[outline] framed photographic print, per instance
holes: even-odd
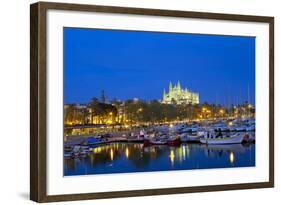
[[[31,47],[30,53],[31,71],[31,142],[31,178],[30,191],[31,200],[43,202],[168,194],[273,187],[274,183],[274,17],[163,10],[39,2],[31,5],[30,33]]]

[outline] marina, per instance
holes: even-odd
[[[150,126],[143,126],[130,129],[96,135],[67,136],[64,147],[64,176],[92,174],[121,173],[151,171],[184,170],[193,169],[219,168],[234,167],[246,167],[255,166],[255,120],[252,118],[242,120],[222,120],[197,122],[166,124],[161,124]]]

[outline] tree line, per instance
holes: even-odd
[[[215,118],[233,115],[235,111],[233,106],[228,109],[221,105],[204,103],[195,105],[189,104],[164,104],[157,100],[148,101],[142,100],[134,100],[130,99],[125,101],[119,101],[114,99],[110,102],[103,101],[93,97],[90,102],[83,106],[78,106],[74,104],[67,105],[64,111],[64,116],[65,124],[82,124],[112,124],[125,123],[129,124],[138,123],[160,123],[174,121]]]

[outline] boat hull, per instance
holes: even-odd
[[[242,143],[244,139],[244,135],[240,134],[235,134],[234,136],[227,138],[206,138],[200,139],[200,142],[204,144],[214,144],[218,145],[227,144],[240,144]]]
[[[157,140],[153,140],[145,139],[144,142],[144,146],[157,145],[167,145],[167,141]]]
[[[181,142],[186,143],[200,143],[200,137],[198,136],[184,136],[180,138]]]
[[[177,139],[169,140],[168,139],[167,144],[171,146],[178,146],[182,143],[181,142],[180,138],[175,138]]]

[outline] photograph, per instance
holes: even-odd
[[[256,163],[255,134],[255,62],[256,40],[255,36],[241,36],[150,31],[63,27],[63,106],[63,124],[64,176],[149,172],[208,169],[220,168],[255,167]]]

